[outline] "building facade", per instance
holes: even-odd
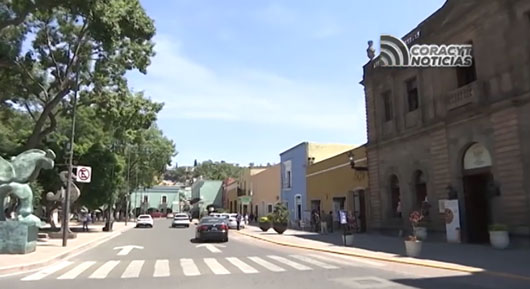
[[[255,175],[259,173],[264,171],[267,167],[247,167],[242,170],[240,175],[238,178],[237,203],[235,206],[236,212],[243,214],[254,214],[253,199],[253,179]]]
[[[192,216],[196,218],[199,218],[204,215],[207,215],[209,210],[214,210],[217,208],[222,208],[223,181],[211,180],[201,180],[196,181],[191,187],[192,199],[194,202],[191,212]]]
[[[431,230],[445,231],[444,209],[441,200],[456,199],[459,205],[461,239],[468,242],[488,242],[488,224],[501,223],[508,225],[512,233],[530,234],[530,178],[525,177],[530,171],[530,38],[521,36],[530,34],[530,2],[520,0],[496,1],[448,0],[444,5],[405,37],[409,44],[473,44],[473,65],[468,68],[396,68],[374,67],[373,61],[365,65],[363,83],[365,90],[368,138],[367,151],[371,205],[370,226],[386,229],[410,228],[407,216],[410,211],[417,209],[424,199],[432,205],[429,215],[429,226]]]
[[[339,221],[339,211],[344,210],[356,217],[357,223],[361,231],[366,231],[367,227],[367,220],[369,217],[369,197],[366,193],[368,182],[368,175],[366,165],[366,153],[365,146],[362,146],[312,164],[308,166],[306,175],[307,181],[307,201],[306,205],[312,212],[316,211],[323,217],[331,212],[333,217],[335,227],[338,227]],[[351,163],[350,156],[354,163]]]
[[[306,195],[306,172],[308,164],[319,161],[326,158],[351,149],[355,146],[350,145],[334,144],[320,144],[303,142],[285,151],[280,154],[281,164],[281,200],[288,208],[291,225],[299,226],[303,223],[309,223],[310,215],[310,211],[306,204],[307,200]]]
[[[226,203],[224,208],[228,210],[231,214],[237,212],[237,206],[238,208],[237,201],[238,197],[237,192],[238,192],[239,182],[235,179],[230,178],[226,183],[225,188]]]
[[[136,190],[131,194],[130,201],[131,205],[130,206],[132,211],[136,216],[140,214],[156,212],[167,213],[180,211],[181,207],[180,199],[185,195],[184,189],[178,186],[153,186],[155,187]]]
[[[274,204],[280,201],[280,193],[281,189],[280,180],[280,163],[266,168],[252,176],[252,205],[253,209],[252,213],[258,217],[265,216],[272,212]]]

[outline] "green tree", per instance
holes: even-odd
[[[230,177],[234,178],[238,177],[241,172],[242,168],[236,165],[227,163],[223,161],[219,162],[214,162],[209,160],[201,163],[195,168],[194,173],[194,177],[198,177],[201,176],[206,179],[215,180],[224,180]]]

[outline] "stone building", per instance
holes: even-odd
[[[367,113],[367,150],[371,212],[369,227],[383,229],[396,229],[410,228],[407,215],[426,198],[432,206],[429,218],[429,230],[446,231],[439,201],[450,198],[459,200],[461,238],[467,242],[486,242],[488,238],[488,224],[501,223],[508,225],[512,233],[529,235],[530,214],[530,60],[530,1],[518,0],[448,0],[443,6],[403,38],[407,44],[473,44],[473,65],[468,68],[391,68],[374,66],[375,59],[364,66],[364,84]]]

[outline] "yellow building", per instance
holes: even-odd
[[[236,212],[237,210],[237,203],[238,195],[237,197],[238,188],[239,184],[237,180],[231,178],[226,181],[224,189],[225,197],[224,205],[226,210],[227,210],[231,213]]]
[[[280,187],[281,179],[280,175],[281,169],[280,163],[266,168],[263,170],[251,176],[252,208],[251,212],[259,217],[267,215],[272,212],[274,204],[280,200],[281,185]]]
[[[365,192],[368,184],[368,174],[366,170],[366,151],[364,145],[323,160],[313,163],[308,166],[306,175],[307,187],[307,206],[311,211],[318,210],[318,212],[328,214],[331,210],[335,224],[338,224],[338,210],[344,210],[350,212],[356,216],[362,231],[366,230],[366,222],[369,212],[367,211],[369,202],[368,196]]]
[[[249,168],[244,168],[237,179],[237,187],[236,192],[234,197],[233,189],[232,187],[232,192],[228,195],[229,207],[232,200],[232,208],[231,212],[237,212],[243,214],[249,214],[253,213],[252,202],[252,197],[253,193],[252,188],[252,177],[257,174],[265,170],[267,167],[247,167]]]

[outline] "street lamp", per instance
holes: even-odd
[[[350,165],[352,169],[359,171],[366,171],[369,169],[366,167],[362,167],[356,166],[355,160],[352,152],[351,150],[348,154]]]

